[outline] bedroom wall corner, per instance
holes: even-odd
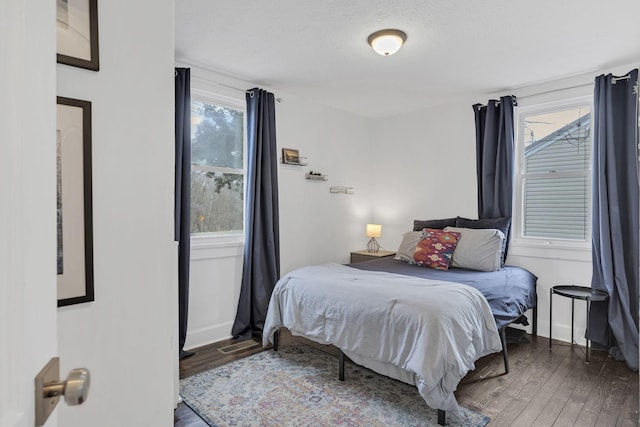
[[[374,135],[373,168],[376,172],[373,181],[373,220],[383,225],[384,249],[395,250],[400,242],[403,233],[412,229],[414,219],[430,219],[463,216],[475,218],[477,214],[474,117],[472,107],[474,100],[458,99],[448,104],[378,120],[374,125]]]
[[[591,282],[592,266],[590,258],[590,253],[582,259],[565,259],[560,254],[557,258],[545,257],[539,257],[528,255],[520,255],[515,252],[508,255],[507,264],[525,268],[533,273],[538,277],[537,286],[538,308],[538,337],[549,337],[549,303],[551,287],[558,285],[576,285],[589,287]],[[555,295],[553,299],[553,339],[567,342],[571,342],[571,299]],[[585,302],[578,300],[575,304],[575,323],[573,333],[575,341],[581,345],[587,344],[584,338],[586,330]],[[532,313],[527,311],[527,317],[531,323]],[[531,326],[525,328],[530,334]]]

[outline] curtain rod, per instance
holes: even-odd
[[[518,100],[525,99],[536,96],[563,91],[568,90],[585,87],[594,85],[594,83],[585,83],[583,84],[575,85],[567,87],[558,88],[540,92],[520,96],[514,95]],[[616,79],[629,78],[629,75],[622,77]]]
[[[222,83],[216,83],[220,86],[228,88],[234,90],[246,93],[253,93],[252,90],[248,90],[242,89],[229,85]],[[283,100],[280,98],[275,98],[276,102],[280,103]]]
[[[250,90],[246,90],[242,89],[229,85],[222,83],[217,83],[217,85],[228,88],[234,90],[246,93],[252,92]]]
[[[196,75],[192,75],[192,79],[199,80],[201,81],[210,83],[230,89],[244,93],[248,93],[251,91],[244,89],[238,88],[234,86],[218,82],[214,80],[204,77]],[[280,103],[281,101],[282,103],[282,98],[275,98],[276,102]],[[175,73],[177,76],[177,71]]]
[[[590,83],[581,84],[568,87],[560,88],[531,94],[517,97],[520,99],[524,99],[535,96],[567,90],[573,89],[590,86],[592,86],[595,84],[592,82]],[[628,74],[623,76],[619,77],[612,76],[611,80],[612,84],[616,84],[617,81],[622,80],[630,80],[630,74]]]
[[[594,83],[584,83],[586,84],[581,84],[572,86],[549,90],[530,94],[522,96],[518,96],[519,99],[524,99],[545,94],[553,93],[568,90],[585,87],[589,86],[593,86]]]
[[[512,101],[514,106],[517,106],[517,102],[518,98],[516,95],[505,95],[505,97],[510,97]],[[473,107],[478,109],[479,111],[480,109],[480,108],[488,106],[480,103],[476,103],[478,104],[474,104]],[[499,105],[501,101],[499,99],[497,100],[493,99],[494,102],[495,100],[495,105],[497,106]]]

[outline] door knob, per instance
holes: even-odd
[[[59,360],[57,357],[50,360],[35,378],[35,404],[36,414],[35,425],[40,426],[44,425],[47,419],[57,404],[60,399],[60,396],[64,396],[65,402],[69,405],[80,405],[86,400],[89,392],[90,384],[90,373],[88,369],[84,368],[79,368],[71,370],[66,380],[61,381],[59,378]]]
[[[70,371],[65,381],[58,381],[44,384],[43,391],[44,398],[49,398],[63,395],[66,403],[71,406],[82,404],[87,398],[90,386],[90,373],[88,369],[84,368],[77,368]]]

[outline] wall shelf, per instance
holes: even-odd
[[[281,157],[280,160],[281,164],[295,166],[308,166],[308,164],[306,161],[307,157],[298,157],[298,161],[293,161],[287,160]]]
[[[332,186],[334,187],[330,187],[330,193],[335,194],[350,194],[348,195],[354,194],[353,187],[339,186]]]
[[[313,181],[328,181],[328,176],[317,172],[310,171],[305,174],[305,179]]]

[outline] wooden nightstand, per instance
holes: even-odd
[[[388,251],[380,250],[377,252],[370,252],[366,250],[359,251],[355,251],[351,252],[351,263],[354,263],[376,259],[395,256],[396,253],[392,251]]]

